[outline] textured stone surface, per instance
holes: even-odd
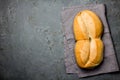
[[[107,12],[107,17],[110,27],[110,29],[114,44],[116,52],[116,55],[118,59],[118,63],[120,64],[120,35],[119,37],[120,31],[120,1],[118,0],[71,0],[73,1],[67,0],[0,0],[0,80],[79,80],[78,76],[74,74],[75,75],[69,75],[65,73],[64,58],[63,35],[61,21],[61,13],[62,7],[66,6],[67,7],[77,5],[83,5],[93,3],[91,4],[98,3],[102,3],[106,4]],[[80,79],[82,80],[95,80],[93,79],[102,80],[120,80],[120,72],[115,72],[117,73],[112,73],[101,75],[85,78]]]

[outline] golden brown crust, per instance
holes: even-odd
[[[89,10],[85,10],[81,12],[80,12],[75,16],[73,26],[74,35],[76,40],[75,49],[75,55],[76,61],[79,67],[84,68],[92,68],[100,64],[103,59],[103,43],[101,39],[102,31],[103,33],[103,28],[102,23],[97,15],[93,12]]]

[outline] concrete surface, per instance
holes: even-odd
[[[75,5],[83,5],[93,3],[102,3],[106,4],[107,12],[107,17],[110,27],[111,33],[113,40],[116,52],[116,55],[118,59],[118,63],[120,64],[120,35],[120,1],[118,0],[67,0],[0,0],[0,80],[116,80],[120,80],[120,72],[105,74],[95,76],[86,78],[83,78],[79,79],[77,75],[76,74],[72,75],[69,75],[65,73],[64,59],[63,35],[61,22],[61,18],[60,14],[61,14],[62,7],[66,6],[67,7]]]

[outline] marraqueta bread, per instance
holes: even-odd
[[[93,68],[97,66],[102,62],[103,58],[103,43],[101,39],[102,34],[103,32],[103,28],[102,23],[98,16],[92,11],[88,10],[85,10],[80,12],[75,16],[73,24],[73,29],[76,42],[74,50],[75,52],[75,58],[77,63],[79,67],[84,68]]]

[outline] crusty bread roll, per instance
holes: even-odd
[[[103,43],[101,39],[102,31],[103,33],[103,28],[102,23],[97,15],[93,12],[89,10],[85,10],[80,12],[75,16],[73,26],[74,35],[76,40],[75,49],[74,48],[75,52],[75,55],[76,61],[79,67],[84,68],[90,69],[95,67],[99,65],[102,62],[103,58]]]

